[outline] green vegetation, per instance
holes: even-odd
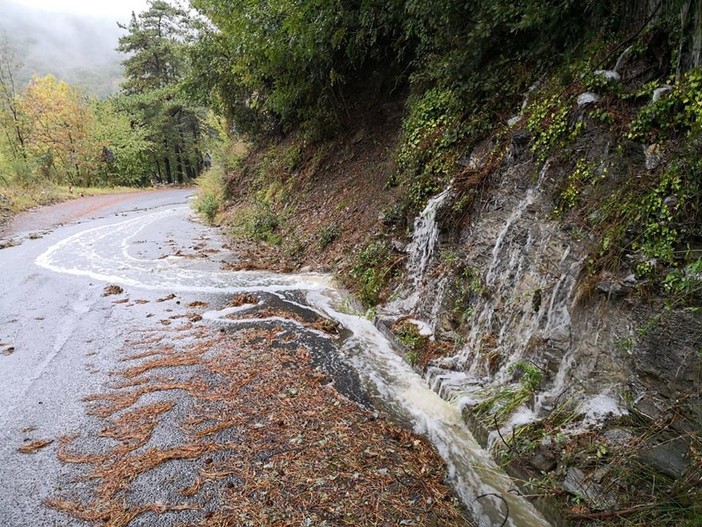
[[[198,192],[194,204],[195,210],[199,213],[210,223],[214,223],[217,216],[223,206],[225,197],[223,189],[225,188],[224,177],[223,171],[219,169],[212,169],[199,178],[198,177],[197,184]]]
[[[540,161],[544,161],[552,154],[555,149],[564,147],[568,138],[573,135],[576,130],[572,130],[569,124],[569,116],[572,105],[572,100],[559,94],[546,97],[533,103],[529,107],[529,117],[527,123],[527,127],[534,137],[530,148]]]
[[[430,196],[443,188],[451,178],[455,171],[456,160],[458,156],[457,145],[463,137],[461,101],[451,90],[436,88],[408,101],[410,112],[403,124],[403,139],[397,155],[397,162],[402,178],[408,189],[410,206],[415,210],[420,210]]]
[[[417,325],[409,321],[403,321],[393,329],[395,335],[402,345],[407,349],[406,358],[407,362],[412,366],[416,366],[425,352],[426,354],[428,343],[428,337],[421,335],[420,331]]]
[[[358,254],[355,264],[350,272],[351,277],[357,282],[359,299],[365,307],[369,308],[378,304],[381,298],[382,292],[392,276],[392,273],[397,271],[396,260],[392,257],[390,249],[387,243],[380,241],[373,241]]]
[[[472,410],[476,417],[488,427],[503,425],[516,409],[530,401],[543,380],[543,372],[533,364],[525,361],[517,361],[510,367],[510,371],[519,377],[519,384],[506,386],[496,390],[475,406]]]
[[[340,232],[338,226],[334,224],[325,226],[320,230],[319,235],[319,247],[320,251],[324,250],[328,246],[338,239],[340,235]]]

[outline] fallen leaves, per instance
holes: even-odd
[[[105,297],[114,295],[118,295],[124,293],[124,289],[121,287],[117,285],[109,285],[104,288],[102,296]]]
[[[231,307],[239,307],[245,305],[253,305],[258,304],[259,300],[256,296],[249,294],[241,294],[236,296],[227,304]]]
[[[19,447],[18,451],[23,454],[33,454],[53,443],[53,440],[47,439],[40,439],[26,443]]]
[[[84,496],[55,496],[46,504],[81,520],[117,527],[126,526],[145,512],[163,513],[189,510],[187,524],[197,526],[224,525],[252,525],[284,527],[325,524],[340,527],[383,525],[398,525],[459,527],[467,524],[446,483],[443,463],[426,441],[339,395],[313,365],[307,348],[297,343],[301,332],[337,331],[322,318],[306,320],[278,310],[263,310],[262,314],[290,317],[307,327],[243,327],[235,331],[221,333],[204,326],[184,331],[172,327],[146,332],[141,340],[130,340],[124,367],[117,375],[125,380],[107,392],[87,397],[91,415],[104,421],[99,436],[115,441],[106,451],[81,453],[80,438],[63,438],[56,454],[62,462],[85,465],[83,478],[94,482]],[[187,472],[178,471],[178,479],[158,482],[159,469],[187,460]],[[139,495],[135,485],[144,477],[167,494],[158,498]],[[160,426],[179,430],[166,444],[153,440],[154,432]],[[165,377],[178,368],[176,377]],[[238,298],[248,304],[252,298]]]

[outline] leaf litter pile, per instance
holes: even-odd
[[[324,373],[313,366],[308,347],[315,341],[296,338],[302,330],[296,325],[254,323],[221,332],[203,325],[162,328],[146,332],[138,341],[128,343],[121,370],[114,373],[114,382],[106,392],[86,397],[89,412],[97,421],[96,438],[87,434],[61,438],[57,456],[62,462],[83,465],[82,482],[74,482],[81,492],[66,490],[47,501],[49,506],[96,525],[126,526],[137,519],[147,525],[161,525],[168,515],[168,525],[219,526],[447,526],[468,526],[457,499],[445,482],[444,464],[426,441],[338,394]],[[321,323],[307,323],[318,340]],[[84,446],[97,442],[103,446],[97,449]]]

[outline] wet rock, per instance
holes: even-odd
[[[681,437],[643,449],[640,453],[640,457],[643,462],[653,467],[663,474],[675,478],[680,478],[683,474],[687,467],[686,459],[689,446],[689,442]]]
[[[663,413],[654,400],[648,397],[644,397],[634,403],[634,407],[635,411],[644,416],[652,420],[656,420],[662,417]]]
[[[483,141],[474,148],[469,156],[465,156],[458,160],[458,164],[472,170],[476,170],[484,167],[487,159],[490,153],[494,147],[494,143],[491,141]]]
[[[451,342],[453,343],[458,342],[461,340],[461,336],[456,332],[452,330],[446,331],[445,332],[442,327],[442,330],[439,335],[442,341],[446,341]]]
[[[605,431],[603,435],[608,444],[615,447],[622,447],[628,444],[634,437],[632,433],[625,429],[619,428],[616,428]]]
[[[645,162],[645,166],[647,170],[651,171],[656,169],[662,162],[660,145],[656,144],[652,144],[644,148]]]
[[[664,95],[672,90],[672,86],[668,85],[664,85],[664,86],[658,88],[654,90],[652,97],[652,103],[655,103],[663,97],[663,95]]]
[[[621,76],[617,71],[611,70],[595,70],[594,75],[602,77],[609,81],[617,82],[621,81]]]
[[[631,274],[626,277],[625,277],[623,281],[626,285],[631,285],[629,286],[636,284],[637,280],[635,274]]]
[[[596,288],[598,292],[605,294],[609,298],[614,298],[622,296],[625,292],[624,286],[620,283],[609,281],[604,281],[597,284]]]
[[[585,500],[593,509],[598,510],[611,509],[617,506],[615,498],[604,491],[601,485],[597,484],[593,479],[585,475],[583,471],[575,467],[570,467],[567,472],[566,477],[562,484],[564,490]]]
[[[600,96],[594,93],[590,92],[586,92],[579,95],[577,99],[577,103],[578,107],[580,107],[598,102],[600,98]]]
[[[529,152],[529,144],[530,134],[526,129],[515,130],[512,136],[512,141],[510,147],[509,158],[511,163],[516,163],[518,158],[522,153]]]
[[[512,143],[515,145],[522,146],[528,144],[530,137],[530,133],[526,130],[518,130],[513,133],[512,138]]]
[[[559,449],[555,441],[550,437],[545,437],[537,446],[533,455],[529,461],[530,465],[543,473],[552,471],[556,466],[558,461]]]
[[[669,196],[664,199],[664,205],[670,208],[674,208],[678,203],[678,198],[674,196]]]
[[[399,240],[393,239],[390,244],[393,251],[399,253],[405,253],[405,252],[407,248],[407,244]]]

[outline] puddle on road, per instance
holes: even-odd
[[[54,272],[69,274],[140,289],[230,296],[251,293],[261,301],[208,311],[202,316],[211,323],[227,326],[281,324],[300,327],[296,339],[307,344],[313,359],[334,378],[341,391],[355,400],[382,408],[396,420],[409,426],[430,440],[446,463],[456,491],[480,526],[507,525],[536,527],[549,525],[527,500],[519,496],[515,486],[480,447],[465,427],[460,409],[442,399],[395,353],[391,344],[372,322],[353,312],[347,297],[335,288],[330,277],[323,275],[286,275],[255,271],[222,271],[219,264],[208,260],[162,255],[146,258],[142,247],[164,232],[171,233],[168,239],[178,239],[177,233],[194,229],[206,230],[188,222],[189,207],[179,206],[156,211],[112,224],[87,229],[58,242],[36,259],[38,265]],[[331,328],[309,329],[318,320],[332,321],[339,330],[339,335],[328,334]]]

